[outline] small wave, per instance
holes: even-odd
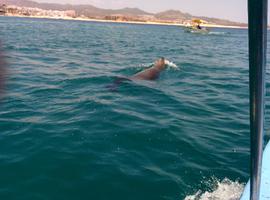
[[[183,200],[212,200],[210,199],[219,200],[239,200],[243,191],[244,187],[245,186],[237,181],[234,182],[226,178],[222,181],[216,181],[213,186],[213,191],[208,191],[204,192],[200,190],[193,195],[188,196]]]

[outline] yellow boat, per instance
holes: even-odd
[[[202,23],[204,23],[204,21],[200,19],[193,19],[192,21],[192,25],[187,26],[185,27],[185,31],[191,33],[198,33],[205,34],[209,33],[209,29],[206,28],[201,26]]]

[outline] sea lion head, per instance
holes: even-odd
[[[166,58],[162,57],[156,61],[154,65],[155,67],[156,68],[160,70],[166,69],[165,68],[165,59]]]

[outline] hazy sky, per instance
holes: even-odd
[[[156,12],[163,11],[169,9],[177,9],[194,15],[215,17],[237,21],[242,22],[247,22],[247,0],[35,0],[41,2],[59,3],[82,4],[90,4],[98,7],[105,8],[111,8],[116,9],[114,8],[133,7],[137,7],[146,11],[151,12]]]

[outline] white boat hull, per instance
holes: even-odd
[[[264,151],[262,165],[262,173],[260,195],[260,200],[269,200],[270,198],[270,142],[269,142]],[[250,182],[247,183],[247,184],[240,200],[249,200],[250,198]]]

